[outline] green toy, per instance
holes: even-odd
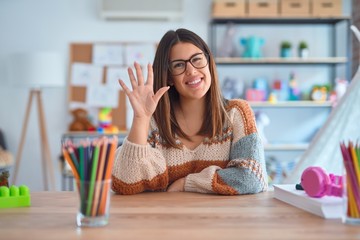
[[[31,201],[29,188],[25,185],[22,185],[18,187],[13,185],[9,188],[5,186],[1,186],[0,189],[0,208],[8,208],[31,206]]]

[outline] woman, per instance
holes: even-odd
[[[257,132],[253,112],[247,103],[243,100],[225,100],[222,96],[218,81],[214,59],[206,43],[194,33],[185,29],[179,29],[175,31],[168,31],[161,40],[156,51],[153,67],[149,64],[147,78],[145,83],[139,63],[135,63],[136,75],[129,67],[128,71],[132,87],[132,91],[120,80],[120,84],[129,98],[134,111],[134,116],[131,128],[128,135],[123,144],[117,151],[112,178],[112,189],[116,192],[122,194],[134,194],[146,191],[181,191],[222,194],[227,195],[258,193],[267,189],[267,175],[265,167],[263,146]]]

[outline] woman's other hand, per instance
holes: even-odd
[[[174,182],[168,187],[167,192],[182,192],[184,191],[185,179],[186,178],[181,178],[179,179]]]

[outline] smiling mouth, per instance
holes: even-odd
[[[185,84],[190,85],[195,85],[199,83],[200,81],[201,83],[201,79],[195,79],[197,80],[190,81]]]

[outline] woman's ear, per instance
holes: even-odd
[[[168,79],[168,84],[169,86],[173,86],[174,84],[173,80],[172,79]]]

